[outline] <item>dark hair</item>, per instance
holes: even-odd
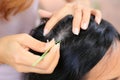
[[[81,30],[79,35],[74,35],[72,32],[72,23],[73,17],[69,15],[70,16],[67,16],[55,25],[48,35],[44,36],[43,35],[43,29],[45,25],[46,24],[43,24],[36,28],[32,31],[32,36],[37,39],[45,42],[54,38],[57,41],[61,41],[60,46],[60,58],[59,62],[57,66],[52,74],[41,74],[31,73],[27,74],[27,76],[28,80],[81,80],[84,75],[92,69],[101,59],[105,54],[108,49],[116,39],[120,40],[120,36],[119,34],[111,24],[104,20],[103,19],[99,25],[94,21],[94,16],[91,16],[91,17],[88,29],[86,30]],[[34,51],[31,51],[34,53],[38,55],[39,55],[39,53]]]

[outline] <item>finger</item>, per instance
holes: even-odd
[[[19,64],[15,66],[13,66],[18,72],[29,73],[29,72],[36,73],[45,74],[52,73],[47,70],[42,69],[34,67],[23,65]]]
[[[16,71],[23,72],[31,72],[44,74],[48,74],[53,72],[55,68],[58,63],[60,55],[59,52],[59,47],[56,52],[56,55],[53,61],[52,60],[52,64],[50,64],[47,68],[43,69],[35,67],[27,66],[18,64],[16,68],[18,70]],[[41,63],[41,65],[42,65],[42,64]]]
[[[16,61],[16,63],[22,64],[30,66],[32,66],[33,63],[35,63],[35,61],[41,56],[35,55],[32,53],[26,50],[23,50],[22,48],[18,48],[21,49],[20,52],[21,54],[17,56]],[[50,42],[50,44],[51,46],[49,47],[53,46],[55,44],[54,39]],[[48,44],[48,46],[49,46],[49,45]],[[38,67],[39,67],[39,66],[38,65]]]
[[[102,15],[101,11],[93,9],[91,12],[94,16],[95,14],[95,20],[99,25],[102,19]]]
[[[80,9],[77,5],[75,8],[75,9],[73,21],[73,29],[72,30],[74,34],[78,35],[80,31],[80,24],[82,16],[82,12],[81,7]]]
[[[89,9],[84,9],[82,10],[83,14],[81,24],[81,28],[85,30],[87,29],[89,24],[91,13]]]
[[[19,52],[21,53],[18,55],[16,55],[15,59],[15,63],[18,64],[30,66],[32,66],[32,64],[41,56],[35,55],[32,53],[28,51],[24,50],[23,50]]]
[[[52,13],[41,9],[38,11],[41,17],[44,18],[50,18],[52,15]]]
[[[44,69],[39,68],[30,66],[23,65],[19,64],[16,66],[15,65],[15,69],[19,72],[23,72],[26,73],[30,72],[44,74],[49,74],[53,72],[58,63],[59,59],[59,55],[57,56],[56,56],[54,60],[50,66],[48,68]]]
[[[62,19],[62,15],[58,14],[54,15],[50,18],[50,21],[49,19],[45,26],[44,31],[44,36],[49,33],[49,32],[60,19]]]
[[[53,39],[50,42],[47,43],[43,43],[43,42],[37,40],[39,42],[39,46],[37,42],[36,45],[35,45],[35,43],[33,43],[34,45],[31,44],[30,46],[29,46],[29,44],[28,45],[26,44],[27,46],[31,47],[31,49],[38,51],[38,52],[43,52],[45,51],[51,47],[55,45],[55,40]],[[36,45],[38,45],[37,47]],[[32,43],[32,41],[31,42]],[[36,39],[35,39],[36,40]],[[36,47],[35,46],[36,46]],[[39,50],[40,49],[40,50]]]
[[[50,19],[46,24],[44,30],[44,35],[48,34],[50,30],[54,27],[54,25],[67,15],[72,14],[72,11],[71,11],[66,7],[62,9],[51,17]]]
[[[59,47],[58,43],[57,45],[55,45],[45,57],[37,66],[43,69],[44,69],[48,68],[53,61],[57,54],[58,53],[56,53]]]
[[[20,35],[18,39],[17,37],[17,41],[22,45],[20,46],[24,46],[32,49],[39,52],[43,52],[47,49],[45,49],[46,47],[46,43],[40,41],[34,38],[27,34],[18,34]]]
[[[48,72],[52,73],[56,67],[59,61],[60,56],[60,52],[58,47],[56,54],[57,54],[55,58],[50,66],[47,71]]]

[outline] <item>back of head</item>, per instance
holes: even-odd
[[[43,24],[39,27],[35,29],[32,32],[32,36],[37,39],[45,42],[54,38],[57,41],[61,41],[60,46],[60,59],[58,64],[56,68],[52,74],[41,74],[31,73],[27,74],[27,76],[28,80],[81,80],[84,76],[86,74],[98,63],[115,40],[116,39],[120,40],[120,36],[119,34],[114,28],[111,24],[104,20],[101,21],[100,25],[97,24],[94,20],[94,16],[91,16],[90,22],[89,26],[87,30],[81,30],[79,35],[74,35],[72,32],[72,23],[73,17],[71,16],[66,16],[66,17],[56,24],[54,28],[52,29],[48,35],[44,36],[43,35],[43,29],[45,25],[46,24]],[[32,51],[34,53],[38,55],[40,53]]]

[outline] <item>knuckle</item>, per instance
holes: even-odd
[[[51,74],[55,71],[52,69],[50,69],[46,71],[46,73]]]
[[[45,71],[49,74],[50,74],[54,72],[55,66],[51,66]]]
[[[21,72],[23,72],[20,66],[16,65],[15,67],[16,71]]]

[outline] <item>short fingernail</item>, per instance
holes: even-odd
[[[81,26],[82,29],[86,30],[88,26],[87,23],[83,23]]]
[[[98,24],[102,23],[101,22],[101,20],[97,21]]]
[[[77,35],[79,34],[79,29],[78,28],[74,28],[73,31],[74,34]]]
[[[95,21],[99,24],[100,24],[101,20],[100,21],[99,17],[96,17]]]
[[[48,30],[46,28],[43,33],[44,37],[45,36],[48,34]]]

